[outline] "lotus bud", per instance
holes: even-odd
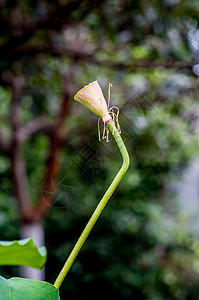
[[[77,93],[74,98],[74,99],[82,104],[92,111],[92,112],[101,117],[104,122],[104,123],[108,123],[112,121],[112,118],[109,114],[108,107],[104,97],[100,86],[97,80],[87,85],[79,91]]]

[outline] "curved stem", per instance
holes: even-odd
[[[122,178],[126,172],[129,166],[129,156],[126,148],[120,135],[113,122],[109,122],[108,126],[112,132],[115,139],[120,150],[121,154],[123,158],[123,163],[121,168],[115,177],[108,189],[99,203],[87,224],[81,235],[70,254],[65,264],[57,278],[54,284],[54,286],[58,289],[59,289],[64,279],[72,265],[79,252],[84,244],[89,234],[94,226],[96,222],[103,210],[108,201],[118,185]]]

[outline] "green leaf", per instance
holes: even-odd
[[[60,300],[59,293],[59,291],[52,285],[51,284],[44,281],[38,281],[16,277],[8,279],[8,280],[0,276],[0,299],[3,300],[36,300]]]
[[[26,238],[28,239],[24,239],[17,241],[17,240],[9,242],[7,241],[0,241],[0,265],[16,265],[27,266],[39,269],[41,269],[45,263],[47,258],[47,254],[46,247],[44,246],[38,249],[33,239],[31,238]]]

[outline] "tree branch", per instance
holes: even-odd
[[[13,134],[11,145],[11,161],[14,186],[17,200],[19,205],[21,218],[22,222],[33,222],[41,220],[51,206],[53,201],[53,195],[56,189],[56,182],[60,167],[61,141],[66,133],[64,129],[64,122],[69,112],[70,105],[69,102],[71,96],[74,92],[72,88],[71,78],[71,74],[66,76],[64,82],[64,95],[56,121],[54,124],[50,124],[42,117],[34,119],[23,127],[21,127],[21,117],[20,119],[21,110],[19,101],[21,90],[21,84],[19,79],[13,77],[9,72],[4,79],[11,87],[13,96],[11,106],[11,122]],[[22,150],[23,142],[31,135],[39,130],[43,130],[48,131],[48,133],[50,144],[50,150],[49,157],[47,161],[47,170],[42,191],[37,206],[33,207],[30,200],[24,159]],[[6,145],[5,140],[1,139],[2,140],[1,144]],[[43,191],[45,191],[45,197]]]
[[[11,33],[8,37],[7,41],[1,46],[0,51],[0,55],[1,59],[10,58],[17,49],[21,46],[28,42],[32,36],[36,34],[39,30],[48,29],[52,31],[58,31],[67,26],[67,24],[74,24],[81,20],[82,21],[86,15],[90,12],[90,8],[96,5],[96,1],[85,1],[87,5],[84,6],[84,9],[80,9],[77,17],[75,18],[71,16],[71,13],[79,8],[79,6],[83,7],[82,2],[80,1],[69,1],[63,5],[59,5],[55,8],[46,16],[42,18],[31,20],[27,22],[14,27],[9,24],[10,28],[9,28]]]
[[[163,62],[155,61],[146,61],[136,62],[136,61],[132,63],[128,62],[128,64],[126,63],[117,63],[109,61],[103,60],[98,60],[92,57],[91,56],[89,62],[94,64],[101,65],[120,70],[124,70],[130,72],[134,72],[139,69],[153,69],[158,67],[162,67],[166,69],[175,69],[192,73],[192,68],[195,63],[194,62],[190,63],[186,63],[179,61],[161,61]]]
[[[14,55],[14,59],[18,59],[28,53],[30,55],[38,55],[43,53],[47,53],[53,56],[57,57],[68,56],[72,57],[74,61],[79,62],[85,62],[101,66],[107,66],[114,69],[120,70],[124,70],[130,72],[134,72],[139,69],[153,69],[158,67],[162,67],[166,69],[174,69],[190,73],[193,73],[192,68],[194,64],[198,63],[193,61],[194,62],[187,63],[180,61],[134,61],[126,63],[125,62],[117,63],[110,60],[102,60],[96,59],[94,55],[101,47],[101,43],[94,49],[89,52],[83,49],[83,47],[75,45],[75,47],[71,47],[57,48],[53,43],[48,45],[40,45],[36,47],[32,47],[26,46],[18,48],[13,54]]]
[[[42,117],[38,117],[29,122],[20,128],[18,129],[17,134],[16,132],[18,142],[21,143],[27,140],[29,137],[37,132],[45,132],[49,133],[53,130],[54,124],[49,123],[46,119]]]
[[[26,221],[28,215],[31,211],[31,207],[28,189],[24,160],[20,143],[17,136],[17,133],[21,123],[20,116],[20,112],[21,114],[20,108],[19,99],[22,87],[22,83],[19,78],[15,78],[9,74],[6,81],[10,84],[12,91],[11,115],[11,122],[13,134],[12,144],[12,148],[11,158],[12,162],[11,164],[15,191],[17,200],[19,205],[21,218]]]
[[[71,95],[74,93],[73,90],[71,78],[71,74],[68,74],[64,80],[64,96],[57,118],[57,122],[54,128],[54,132],[50,135],[50,146],[51,144],[49,156],[47,163],[48,167],[44,181],[44,185],[42,187],[41,196],[36,207],[34,212],[35,218],[40,219],[47,213],[53,202],[53,196],[55,195],[56,189],[57,178],[59,173],[61,160],[61,142],[66,133],[64,129],[64,123],[67,116],[69,112]]]

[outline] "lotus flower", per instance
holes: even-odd
[[[83,88],[79,91],[77,93],[74,98],[74,99],[82,104],[92,111],[94,113],[102,118],[102,119],[105,123],[109,123],[112,119],[110,115],[109,116],[108,107],[106,101],[104,97],[100,86],[97,80],[91,83],[90,83]]]

